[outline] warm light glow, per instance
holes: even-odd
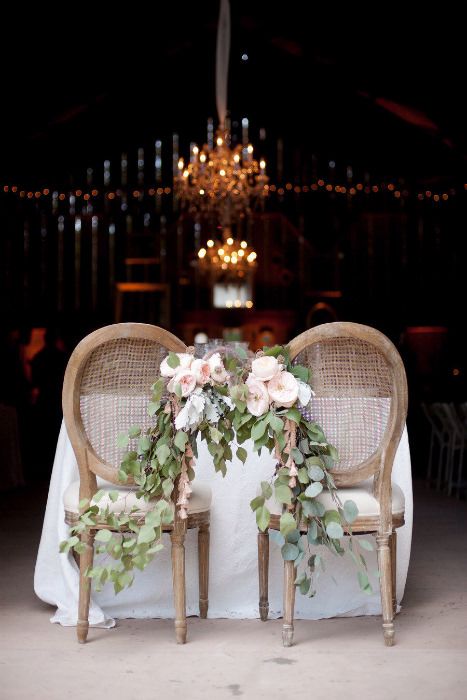
[[[246,308],[252,308],[253,306],[253,302],[251,300],[247,300],[245,303]]]
[[[253,147],[250,143],[247,148],[247,152],[250,154],[254,153],[253,152]]]
[[[214,246],[214,241],[211,239],[207,241],[207,246],[210,248]]]
[[[263,171],[265,169],[266,165],[266,164],[265,160],[261,160],[260,163],[260,167]]]
[[[178,168],[179,170],[183,170],[184,166],[184,161],[181,157],[178,161]]]
[[[221,258],[224,254],[224,250],[225,249],[221,248],[219,249],[218,250],[218,254]]]
[[[241,301],[240,299],[236,299],[234,304],[236,308],[240,308],[241,306]]]
[[[245,253],[246,252],[242,249],[239,249],[238,251],[238,255],[239,257],[243,257]]]
[[[205,248],[201,248],[198,253],[198,257],[201,259],[205,257],[206,253],[207,252]]]
[[[205,193],[204,189],[200,189],[199,192],[200,195],[204,195]]]
[[[232,308],[233,304],[232,300],[227,300],[226,303],[226,307],[228,308]]]
[[[230,246],[232,246],[234,241],[232,237],[228,237],[230,238],[227,238],[227,244]]]
[[[199,153],[199,149],[198,146],[194,145],[192,151],[194,155],[197,155]]]
[[[220,137],[218,137],[216,141],[217,145],[218,146],[222,146],[223,142],[223,139]]]
[[[237,152],[234,156],[234,161],[235,163],[239,163],[240,159],[240,156]]]
[[[184,170],[183,175],[184,178],[188,178],[189,174],[189,171],[188,170]]]
[[[241,248],[246,249],[247,247],[247,242],[242,240],[240,244]]]
[[[226,173],[224,169],[221,169],[219,172],[219,173],[223,178],[226,174]]]
[[[231,259],[229,255],[225,255],[224,257],[224,261],[225,263],[229,263]]]
[[[201,163],[205,163],[206,159],[206,154],[202,153],[201,153],[200,157],[200,161]]]

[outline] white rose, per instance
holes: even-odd
[[[266,355],[255,359],[252,363],[252,373],[256,379],[263,381],[267,381],[271,380],[280,368],[279,364],[276,358],[272,356],[266,356]]]
[[[298,397],[299,387],[297,380],[290,372],[284,371],[280,371],[270,380],[267,386],[270,398],[279,406],[284,407],[291,407],[296,401]]]
[[[209,358],[208,362],[211,374],[211,378],[217,383],[224,383],[229,377],[229,376],[224,366],[221,358],[220,353],[215,353]]]
[[[302,407],[306,407],[309,403],[311,399],[313,393],[311,387],[307,384],[301,380],[298,380],[298,399]]]
[[[179,363],[175,368],[171,367],[168,363],[168,357],[163,359],[160,365],[160,374],[164,377],[173,377],[178,372],[182,369],[186,369],[190,367],[193,360],[193,356],[188,353],[178,353],[175,355],[179,358]]]
[[[190,369],[195,374],[198,385],[202,386],[207,383],[210,379],[211,372],[209,364],[206,360],[200,359],[195,359],[192,363]]]

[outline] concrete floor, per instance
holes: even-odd
[[[281,621],[249,621],[189,619],[189,643],[182,647],[175,645],[172,622],[155,620],[123,620],[115,630],[90,630],[90,640],[85,646],[77,645],[74,628],[64,628],[48,623],[52,609],[37,599],[32,590],[33,570],[46,494],[45,490],[16,492],[0,498],[0,553],[3,571],[0,580],[0,699],[7,700],[82,698],[129,699],[188,698],[208,700],[241,697],[246,700],[261,698],[346,699],[369,697],[379,699],[430,698],[455,700],[467,696],[467,505],[420,488],[416,491],[413,553],[403,608],[396,621],[396,647],[384,648],[379,619],[369,617],[296,622],[295,646],[285,650],[281,644]]]

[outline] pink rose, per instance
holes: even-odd
[[[252,363],[252,373],[257,380],[264,381],[269,381],[280,369],[278,361],[275,357],[265,355],[255,359]]]
[[[250,375],[246,383],[248,387],[247,406],[249,413],[257,417],[261,416],[269,410],[270,401],[267,389],[264,383],[254,378],[254,376]]]
[[[189,396],[196,387],[196,376],[194,372],[189,369],[182,369],[173,377],[168,384],[168,390],[175,393],[175,387],[177,384],[180,385],[181,391],[181,396],[185,397]]]
[[[228,380],[229,376],[225,368],[221,358],[220,353],[215,353],[209,358],[208,362],[211,374],[211,378],[217,383],[223,383]]]
[[[299,387],[297,380],[290,372],[282,371],[276,374],[269,382],[267,386],[270,398],[279,406],[284,407],[291,407],[296,401],[298,397]]]
[[[210,380],[211,372],[208,362],[202,359],[195,359],[192,363],[190,369],[195,374],[197,383],[198,385],[202,386]]]

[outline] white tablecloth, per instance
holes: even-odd
[[[273,457],[265,453],[260,457],[250,451],[245,466],[235,458],[225,478],[215,472],[205,443],[200,446],[196,468],[197,480],[209,483],[212,489],[209,609],[209,618],[256,618],[258,613],[257,534],[255,518],[249,507],[250,500],[256,496],[259,482],[270,478],[274,469]],[[78,478],[76,461],[63,424],[58,442],[35,573],[34,587],[39,599],[58,607],[51,621],[66,625],[76,625],[78,598],[78,570],[72,556],[59,554],[59,542],[67,537],[61,496],[69,483]],[[90,624],[109,627],[114,625],[114,618],[173,618],[172,589],[169,536],[164,535],[166,546],[144,572],[137,571],[133,586],[115,596],[111,585],[107,585],[102,592],[92,594]],[[312,600],[296,593],[296,618],[317,619],[338,616],[371,615],[381,612],[377,577],[372,576],[375,593],[369,597],[360,591],[354,565],[349,557],[336,557],[321,548],[327,567],[317,582],[317,594]],[[410,554],[413,508],[410,457],[407,434],[404,430],[393,470],[393,481],[399,484],[405,495],[406,510],[404,527],[398,530],[397,596],[400,603],[404,592]],[[196,530],[187,533],[186,544],[187,615],[198,615],[197,550]],[[271,618],[282,615],[282,561],[279,548],[271,541],[269,601]],[[375,551],[367,554],[370,573],[377,572]]]

